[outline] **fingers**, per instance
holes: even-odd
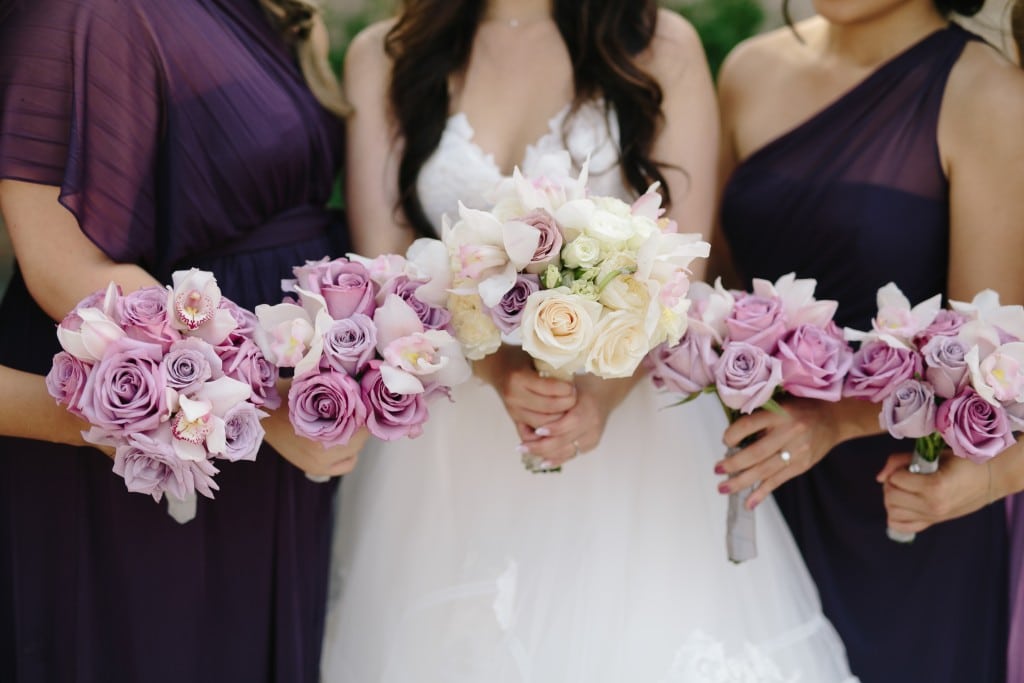
[[[724,443],[730,447],[735,447],[745,439],[767,429],[779,425],[786,417],[766,410],[760,410],[738,419],[727,428],[723,436]]]
[[[876,476],[877,483],[885,483],[895,473],[901,470],[906,470],[910,463],[912,458],[911,454],[896,454],[890,455],[882,470]]]
[[[792,455],[796,457],[799,446],[792,443],[798,431],[794,425],[787,426],[765,432],[762,437],[736,453],[719,461],[715,466],[715,472],[719,474],[735,475],[748,470],[769,459],[776,458],[781,451],[786,450]],[[746,485],[752,484],[756,479],[746,480]]]

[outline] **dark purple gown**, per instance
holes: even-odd
[[[342,125],[314,101],[287,47],[252,0],[9,0],[0,3],[0,177],[60,186],[62,203],[75,214],[83,231],[115,261],[139,264],[163,282],[178,268],[194,266],[214,271],[225,296],[244,306],[280,300],[280,282],[293,264],[344,250],[345,232],[324,208],[341,162]],[[255,463],[218,463],[220,491],[213,502],[200,497],[196,519],[180,526],[148,496],[128,492],[107,458],[95,451],[6,438],[0,441],[0,682],[316,682],[325,602],[334,484],[315,484],[266,445]],[[17,271],[0,308],[0,363],[45,374],[56,349],[55,325],[32,301]]]
[[[761,148],[739,165],[725,188],[721,220],[737,265],[744,276],[774,279],[790,271],[818,280],[817,296],[838,300],[837,324],[866,330],[876,308],[876,289],[893,280],[914,303],[946,289],[949,236],[948,184],[941,166],[937,142],[937,124],[947,77],[972,35],[954,26],[930,35],[878,69],[875,73],[812,118]],[[782,486],[775,494],[819,589],[825,612],[843,637],[854,673],[865,683],[997,683],[1003,680],[1007,635],[1007,541],[1004,508],[1001,503],[920,533],[913,544],[903,545],[887,540],[881,487],[873,479],[891,453],[908,451],[909,445],[883,436],[845,442],[807,473]]]

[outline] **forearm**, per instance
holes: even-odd
[[[86,445],[80,434],[90,426],[61,407],[48,393],[42,376],[0,366],[0,435],[78,445]]]
[[[852,439],[876,435],[884,433],[879,421],[880,405],[858,399],[843,399],[835,403],[823,403],[827,417],[836,427],[837,443],[841,443]]]
[[[1024,440],[1019,440],[1016,444],[989,462],[991,481],[990,500],[997,500],[1024,491]]]

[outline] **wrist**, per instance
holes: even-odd
[[[1024,441],[1018,441],[1015,445],[999,456],[988,461],[989,474],[990,478],[989,503],[1004,498],[1024,490],[1024,451]]]

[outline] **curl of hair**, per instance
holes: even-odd
[[[316,99],[328,110],[340,117],[348,115],[351,110],[342,93],[339,82],[328,61],[329,39],[318,2],[314,0],[259,0],[260,5],[278,31],[295,51],[304,79]]]
[[[572,63],[575,92],[568,119],[586,102],[600,97],[617,116],[620,130],[620,160],[625,181],[640,194],[653,182],[660,181],[667,205],[669,199],[660,164],[650,156],[662,122],[662,91],[656,80],[637,65],[637,56],[651,44],[657,19],[657,3],[652,0],[554,0],[553,17],[568,50]],[[484,0],[405,0],[400,16],[385,38],[385,49],[393,64],[388,101],[397,138],[403,143],[398,171],[398,206],[418,235],[432,235],[432,229],[417,195],[416,184],[421,168],[437,148],[449,115],[450,104],[449,79],[466,69],[474,36],[484,12]]]
[[[984,6],[986,0],[933,0],[937,10],[944,15],[948,15],[954,13],[964,16],[972,16],[978,13]],[[789,6],[790,0],[783,0],[782,11],[783,17],[787,25],[792,26],[793,22]]]

